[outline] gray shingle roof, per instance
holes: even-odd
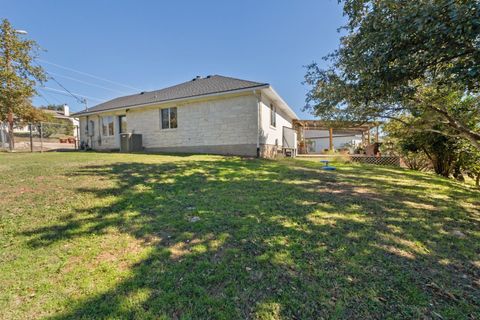
[[[244,80],[217,75],[201,78],[196,78],[187,82],[159,90],[149,92],[145,92],[113,99],[95,106],[86,110],[74,114],[77,116],[87,113],[110,110],[120,108],[129,107],[157,102],[164,102],[172,100],[206,95],[233,91],[258,87],[267,86],[269,83],[262,83]]]

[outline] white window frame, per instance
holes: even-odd
[[[274,104],[270,104],[270,126],[276,128],[276,106]]]
[[[114,116],[102,116],[102,135],[106,137],[114,136],[115,132]],[[112,132],[110,132],[110,123],[112,126]]]
[[[160,109],[159,113],[160,119],[160,129],[163,130],[174,129],[178,128],[178,108],[176,107],[170,107],[168,108],[164,108]],[[168,127],[164,128],[163,125],[163,112],[164,110],[168,110],[168,114],[167,118],[168,122]],[[171,123],[172,118],[171,116],[172,112],[172,109],[176,110],[175,111],[176,116],[176,120],[175,127],[172,127],[172,121]]]

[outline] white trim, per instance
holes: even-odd
[[[279,106],[282,110],[286,112],[288,116],[289,116],[293,119],[300,119],[297,115],[288,105],[276,91],[270,86],[268,86],[268,87],[262,90],[266,93],[267,97],[269,97],[272,103],[273,103],[277,106]]]
[[[254,90],[254,95],[256,96],[257,100],[257,109],[256,107],[257,115],[257,140],[256,144],[257,150],[257,156],[260,156],[258,155],[260,148],[260,139],[262,127],[261,114],[261,107],[262,109],[261,102],[261,91],[257,92],[257,90]]]
[[[113,115],[106,115],[100,117],[101,119],[101,129],[102,137],[111,137],[115,136],[115,121],[116,117]],[[110,121],[107,122],[106,129],[106,135],[104,132],[104,126],[105,126],[104,122],[105,118],[111,118],[111,122],[113,126],[113,133],[111,134],[110,135],[109,128]]]

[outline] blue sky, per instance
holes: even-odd
[[[303,118],[313,118],[309,114],[300,112],[305,103],[306,87],[301,84],[305,71],[303,66],[313,61],[324,63],[321,58],[338,47],[339,37],[337,30],[343,22],[341,7],[336,0],[288,0],[186,1],[36,1],[0,0],[0,18],[8,18],[15,28],[27,30],[29,38],[35,39],[45,51],[40,54],[41,64],[62,84],[70,91],[101,100],[107,100],[123,94],[130,94],[138,92],[135,88],[145,91],[158,89],[189,80],[198,75],[220,74],[244,79],[270,83],[295,111]],[[34,104],[46,104],[45,99],[52,103],[68,103],[73,110],[79,111],[83,107],[72,98],[43,89],[39,91],[45,98],[35,98]],[[70,68],[129,86],[124,87],[60,68],[48,62]],[[63,90],[51,80],[46,86],[54,89]],[[97,104],[98,100],[90,99],[89,106]],[[78,81],[86,82],[97,86],[84,84]]]

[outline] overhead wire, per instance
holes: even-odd
[[[92,83],[68,76],[64,75],[49,71],[46,71],[48,74],[74,81],[91,86],[107,90],[125,95],[126,95],[130,94],[128,93],[103,86]]]
[[[49,87],[43,86],[42,86],[38,88],[40,89],[47,90],[54,92],[52,93],[56,93],[61,94],[67,96],[71,96],[77,99],[80,97],[91,100],[94,100],[100,102],[106,101],[103,99],[101,99],[84,95],[76,93],[71,93],[73,92],[68,93],[64,92],[64,91]],[[74,97],[77,96],[79,96],[78,97]]]
[[[40,96],[42,99],[43,97],[43,100],[48,104],[46,105],[51,105],[50,101],[43,95],[37,92],[38,96]]]
[[[85,72],[68,67],[64,66],[51,62],[39,58],[35,59],[37,60],[44,63],[66,70],[80,74],[99,80],[107,82],[120,86],[131,89],[137,91],[141,91],[141,89],[114,81],[104,78]]]

